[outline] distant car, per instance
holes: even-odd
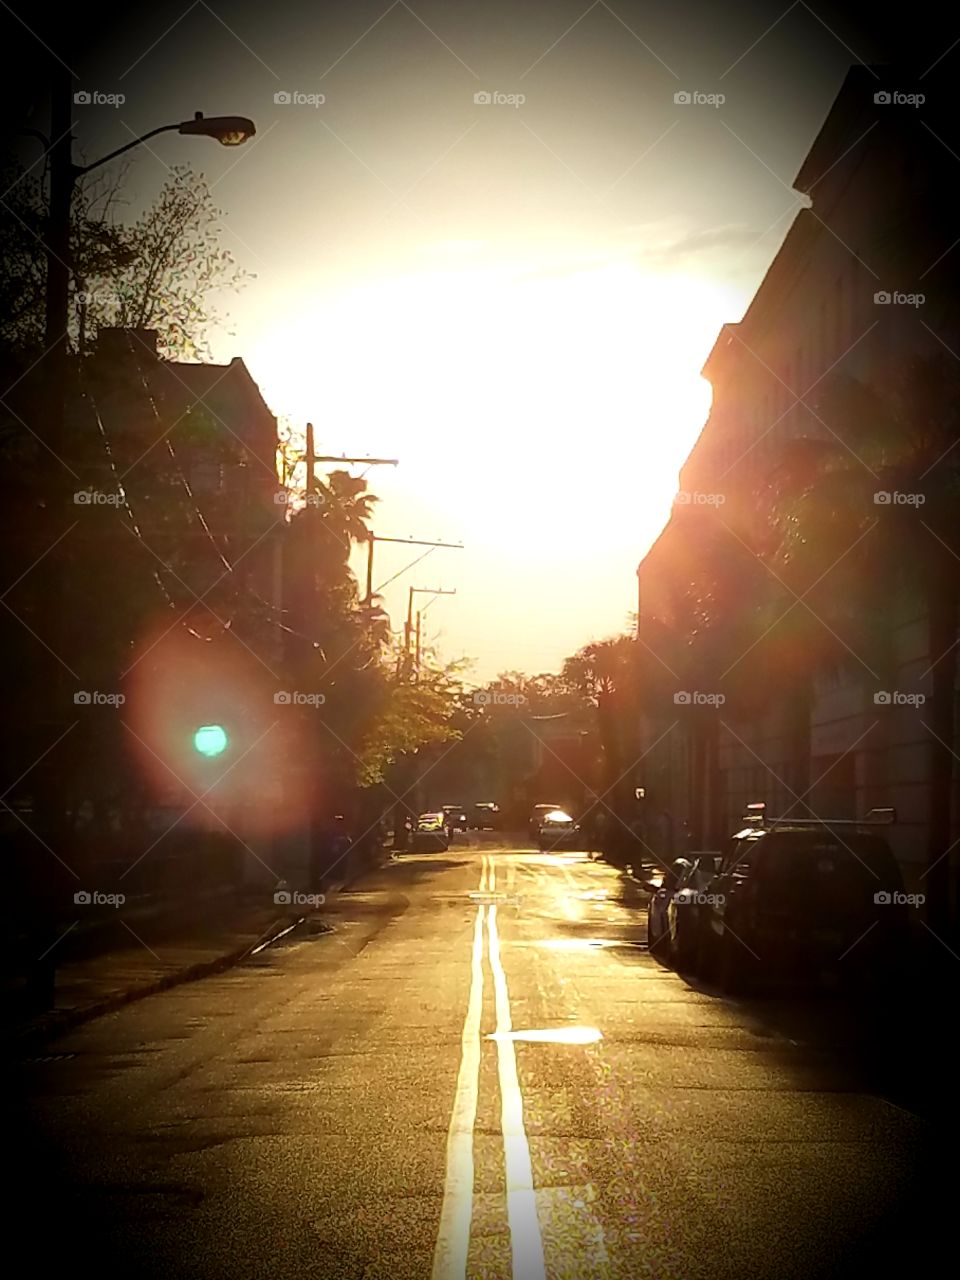
[[[421,852],[447,851],[449,847],[446,819],[443,812],[423,813],[418,819],[411,838],[411,852]]]
[[[579,826],[569,814],[562,810],[553,810],[545,815],[540,824],[538,836],[538,844],[541,852],[570,851],[582,851],[583,841]]]
[[[907,941],[909,925],[901,872],[887,840],[861,829],[865,824],[826,821],[761,823],[739,831],[726,846],[717,873],[706,887],[706,903],[700,912],[697,973],[728,991],[747,991],[771,982],[808,981],[828,972],[855,985],[882,982],[891,975]]]
[[[536,804],[531,812],[528,822],[528,830],[530,838],[535,841],[538,839],[542,821],[550,812],[562,811],[563,806],[559,804]]]
[[[461,832],[466,832],[468,828],[468,817],[466,807],[459,805],[444,805],[442,811],[446,819],[448,830],[451,835]]]
[[[470,826],[477,831],[486,829],[495,830],[499,829],[500,821],[500,813],[499,806],[492,802],[480,802],[473,805],[470,817]]]

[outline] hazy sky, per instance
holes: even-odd
[[[194,114],[241,113],[256,120],[257,139],[233,152],[201,139],[162,136],[138,153],[127,187],[134,211],[155,195],[170,164],[189,162],[206,174],[224,214],[224,243],[256,278],[240,296],[224,298],[233,332],[214,335],[217,359],[243,355],[275,413],[315,422],[320,450],[399,457],[401,466],[369,473],[382,500],[373,528],[382,535],[463,541],[464,551],[435,551],[385,592],[395,626],[401,625],[409,586],[457,588],[457,596],[436,600],[424,620],[445,657],[473,656],[481,677],[506,669],[549,670],[583,643],[621,630],[636,601],[635,567],[668,516],[679,467],[706,418],[710,393],[698,372],[722,322],[739,318],[801,204],[789,187],[849,67],[884,57],[884,34],[833,7],[754,3],[393,3],[220,5],[186,1],[124,16],[101,10],[71,54],[83,89],[125,96],[123,104],[76,107],[77,150],[89,160],[153,127]],[[402,546],[377,548],[377,583],[399,571],[415,554]],[[926,27],[915,29],[918,57],[929,64],[948,47]]]

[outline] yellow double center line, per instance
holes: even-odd
[[[523,1100],[518,1076],[507,980],[501,957],[496,905],[478,907],[473,936],[471,987],[461,1041],[461,1059],[452,1114],[448,1132],[446,1179],[439,1232],[434,1257],[433,1280],[464,1280],[470,1239],[474,1184],[473,1136],[478,1104],[483,992],[483,933],[486,920],[495,998],[499,1087],[501,1098],[501,1130],[504,1146],[508,1213],[514,1280],[542,1280],[545,1276],[543,1246],[536,1206],[529,1146],[523,1120]],[[493,892],[497,881],[493,859],[484,854],[479,893]]]

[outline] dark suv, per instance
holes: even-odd
[[[722,854],[718,873],[707,887],[698,923],[697,974],[729,991],[744,991],[771,981],[809,981],[827,972],[858,985],[882,981],[901,952],[908,929],[906,897],[899,867],[886,840],[863,829],[876,822],[766,822],[761,819],[732,837]]]

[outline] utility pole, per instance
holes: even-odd
[[[438,541],[418,540],[411,538],[395,538],[376,535],[371,531],[369,536],[366,593],[366,603],[369,608],[372,603],[373,593],[373,567],[375,543],[380,542],[398,543],[413,546],[423,546],[450,549],[464,549],[462,543],[452,544]]]
[[[307,467],[306,486],[306,499],[308,507],[312,505],[312,500],[316,487],[316,475],[315,471],[316,461],[314,437],[314,428],[312,423],[306,423],[306,463]]]
[[[419,675],[421,648],[420,641],[421,633],[421,611],[418,611],[414,628],[413,605],[413,598],[415,594],[425,594],[435,597],[443,595],[456,595],[456,589],[446,590],[441,588],[433,589],[410,587],[408,598],[408,610],[404,633],[404,648],[402,662],[398,664],[398,675],[401,669],[411,671],[411,643],[415,631],[416,639],[416,659],[414,668]]]
[[[369,466],[380,465],[399,466],[399,460],[370,457],[355,457],[327,455],[317,455],[315,451],[315,433],[313,424],[309,421],[306,425],[306,449],[304,454],[299,456],[299,460],[306,462],[306,482],[305,489],[308,505],[311,505],[311,498],[317,492],[316,464],[326,464],[341,463],[349,465],[362,465]]]
[[[57,60],[51,71],[50,143],[48,150],[50,174],[50,206],[44,234],[46,265],[44,387],[43,404],[46,420],[41,436],[53,458],[55,468],[49,509],[53,517],[47,532],[50,544],[46,584],[39,600],[43,622],[41,637],[56,660],[48,688],[51,698],[49,719],[55,728],[64,720],[65,664],[61,658],[66,632],[66,550],[62,544],[68,518],[70,468],[65,458],[67,386],[69,369],[68,328],[70,264],[70,216],[76,173],[72,158],[72,119],[74,78],[72,72]],[[60,791],[56,784],[56,763],[51,760],[42,773],[49,785],[43,803],[56,842],[62,837]]]

